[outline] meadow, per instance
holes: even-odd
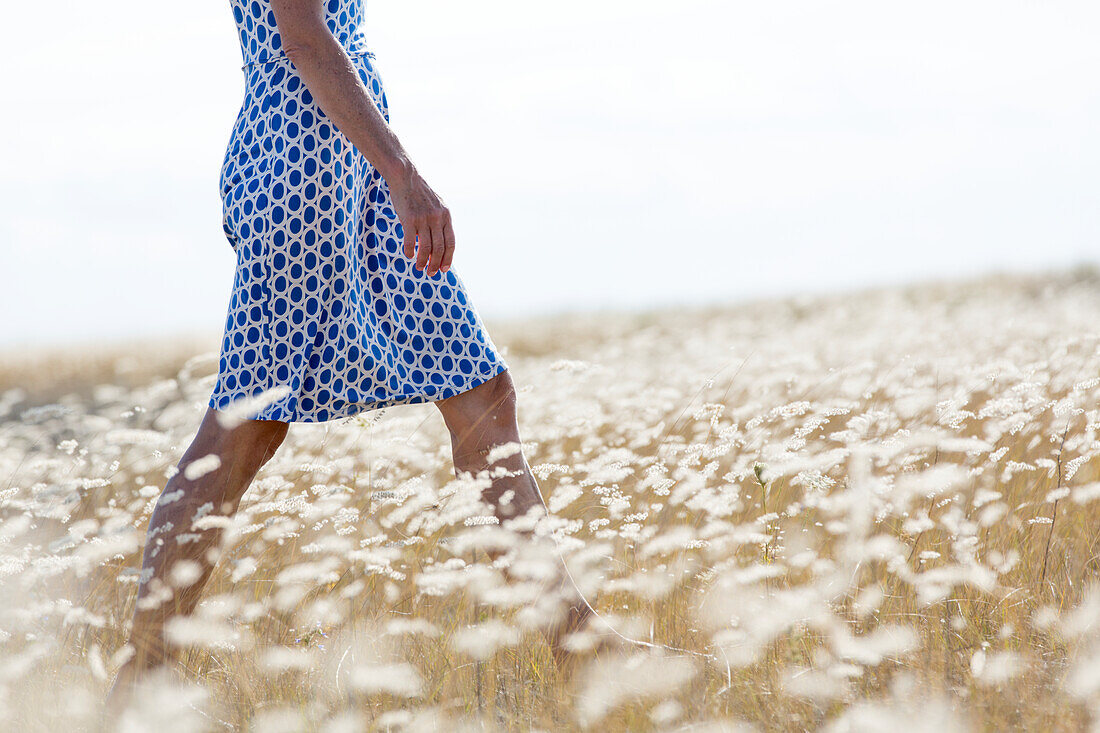
[[[477,523],[476,480],[454,477],[444,423],[430,404],[393,407],[322,425],[294,424],[283,447],[259,474],[227,528],[223,556],[195,615],[172,627],[178,647],[172,673],[153,679],[118,725],[124,731],[572,731],[843,731],[1090,730],[1100,725],[1100,277],[1084,270],[1032,277],[1010,276],[705,308],[561,316],[489,325],[518,385],[522,447],[550,508],[541,530],[554,535],[577,581],[607,623],[626,636],[652,643],[586,652],[580,636],[575,670],[559,670],[532,621],[530,589],[505,582],[505,566],[525,561],[521,550],[491,561],[484,551],[495,528]],[[216,342],[190,338],[122,347],[5,355],[0,362],[0,729],[22,731],[95,730],[102,698],[129,650],[125,644],[149,515],[204,412],[216,365]]]

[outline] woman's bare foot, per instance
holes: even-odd
[[[139,671],[131,658],[118,670],[111,688],[105,700],[103,722],[111,729],[131,703],[136,685],[140,678]]]
[[[551,653],[555,663],[559,669],[564,669],[576,659],[577,650],[573,635],[585,629],[590,619],[595,618],[595,613],[586,600],[582,599],[578,602],[569,606],[561,622],[551,627],[546,634]]]
[[[622,648],[625,644],[640,643],[621,635],[602,619],[574,586],[570,595],[571,601],[560,621],[547,629],[546,635],[551,654],[558,669],[567,674],[574,670],[578,662],[587,657],[600,655],[610,650]],[[572,579],[566,581],[572,586]]]

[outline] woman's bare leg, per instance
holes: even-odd
[[[453,459],[456,474],[471,473],[475,475],[482,470],[502,467],[512,474],[493,479],[492,485],[483,492],[482,498],[494,507],[494,513],[499,521],[525,515],[534,507],[539,507],[541,514],[547,511],[541,492],[522,451],[496,461],[490,466],[486,456],[493,446],[520,441],[516,413],[516,394],[509,372],[505,371],[486,382],[467,391],[435,403],[440,410],[451,435]],[[560,665],[569,654],[562,643],[566,635],[582,628],[595,613],[567,571],[563,560],[554,548],[560,566],[560,580],[568,605],[563,619],[547,631],[552,653]],[[508,502],[501,502],[507,493]]]
[[[194,609],[218,559],[222,529],[217,527],[198,529],[191,527],[195,518],[212,515],[232,516],[260,467],[273,456],[289,430],[286,422],[266,420],[245,420],[229,430],[219,423],[217,412],[208,408],[195,437],[177,465],[178,472],[169,479],[150,519],[130,640],[135,653],[120,669],[107,700],[108,711],[116,715],[127,703],[133,686],[142,675],[167,661],[168,649],[164,634],[165,623],[173,616],[190,614]],[[199,459],[205,459],[189,471],[188,467]],[[189,567],[191,573],[179,573]],[[217,461],[206,457],[217,456]]]

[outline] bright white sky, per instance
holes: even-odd
[[[1100,260],[1100,5],[1093,0],[928,0],[922,3],[704,0],[561,0],[552,4],[494,0],[368,0],[368,36],[390,99],[393,125],[422,172],[453,209],[458,248],[454,265],[486,318],[578,309],[724,301]],[[0,267],[0,347],[119,338],[183,330],[220,336],[233,273],[234,257],[221,232],[217,176],[242,92],[241,60],[228,3],[56,0],[48,6],[20,2],[6,9],[3,60],[7,70],[0,130]]]

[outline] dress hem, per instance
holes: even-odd
[[[347,402],[343,409],[333,412],[325,419],[318,419],[314,416],[302,415],[296,411],[288,413],[284,410],[277,410],[271,415],[265,415],[266,410],[261,410],[258,416],[244,419],[260,421],[278,421],[290,423],[324,423],[354,417],[365,412],[390,407],[439,401],[461,394],[485,383],[509,369],[509,365],[501,359],[492,371],[487,375],[477,374],[459,388],[449,387],[432,394],[421,392],[409,395],[366,402],[366,401]],[[223,411],[217,405],[217,395],[212,394],[206,406],[216,411]]]

